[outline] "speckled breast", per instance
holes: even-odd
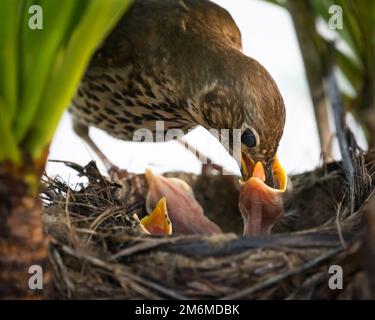
[[[116,138],[127,140],[132,140],[135,131],[139,129],[147,129],[155,133],[156,127],[156,121],[163,121],[164,130],[179,129],[186,131],[195,125],[187,111],[190,103],[188,99],[182,98],[175,94],[176,90],[172,82],[162,73],[157,76],[134,69],[110,70],[103,71],[93,69],[84,76],[70,107],[70,111],[74,119],[85,125],[98,127]]]

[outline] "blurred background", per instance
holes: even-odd
[[[218,4],[228,10],[241,30],[244,53],[259,61],[273,76],[283,96],[287,112],[286,125],[278,153],[282,164],[289,174],[294,174],[313,169],[323,162],[314,109],[305,72],[303,61],[292,18],[288,11],[282,6],[259,0],[213,0]],[[197,173],[201,171],[201,164],[192,154],[175,142],[152,144],[125,142],[114,139],[103,132],[94,128],[90,132],[93,139],[107,156],[117,165],[132,172],[143,173],[146,167],[150,167],[157,172],[180,170]],[[49,159],[66,160],[84,164],[93,159],[97,161],[99,168],[105,170],[103,166],[93,153],[73,132],[69,115],[66,111],[63,117],[53,141]],[[219,142],[202,128],[198,128],[183,138],[217,163],[233,173],[240,174],[235,162],[226,152]],[[75,174],[63,165],[55,163],[49,163],[47,167],[47,173],[51,176],[58,174],[67,180],[74,179]],[[354,117],[347,114],[348,122],[354,133],[360,146],[365,149],[367,148],[366,140],[362,131],[355,122]],[[333,134],[325,139],[329,141],[331,159],[340,159],[339,150]],[[322,23],[317,28],[327,37],[334,40],[335,34]],[[352,88],[339,73],[338,78],[339,86],[351,94]],[[326,121],[332,124],[334,119],[328,109]],[[338,43],[345,49],[346,43]]]

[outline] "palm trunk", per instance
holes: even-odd
[[[288,0],[287,7],[291,15],[295,29],[304,63],[306,75],[308,81],[309,89],[313,104],[320,143],[322,153],[324,162],[329,162],[332,158],[332,148],[331,144],[332,136],[332,131],[329,122],[327,100],[324,91],[325,68],[323,59],[325,47],[316,30],[315,23],[315,17],[309,1],[293,0]]]
[[[0,165],[0,299],[34,299],[41,298],[48,285],[49,275],[47,271],[47,254],[48,238],[43,230],[41,201],[38,197],[38,189],[40,174],[39,169],[22,169],[12,170],[10,166]],[[29,268],[36,265],[40,266],[43,273],[42,281],[43,285],[43,289],[34,288],[30,289],[29,281],[35,272],[29,273]]]

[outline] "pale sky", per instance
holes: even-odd
[[[291,20],[288,13],[283,9],[271,4],[257,0],[213,0],[218,4],[225,8],[229,11],[241,30],[244,50],[246,54],[256,59],[268,70],[275,80],[283,96],[287,112],[286,124],[283,137],[278,152],[281,163],[289,174],[301,172],[315,168],[320,162],[319,146],[313,110],[309,95],[299,48]],[[142,144],[120,141],[110,137],[106,133],[94,128],[89,132],[93,139],[106,155],[118,166],[133,172],[143,173],[146,167],[150,167],[157,172],[181,170],[196,173],[200,173],[200,164],[195,157],[174,142],[151,144]],[[99,169],[104,167],[91,151],[72,131],[69,115],[65,113],[51,147],[50,159],[67,160],[85,164],[92,159],[98,160]],[[225,168],[239,174],[239,170],[234,160],[228,155],[219,142],[203,129],[199,128],[187,135],[185,139]],[[46,171],[51,175],[59,174],[66,179],[70,179],[71,171],[59,164],[49,164]]]

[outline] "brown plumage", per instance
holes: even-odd
[[[207,0],[136,0],[132,6],[95,54],[84,77],[70,108],[74,121],[75,130],[94,150],[109,168],[113,166],[89,137],[89,126],[95,126],[120,139],[132,140],[135,129],[145,128],[155,132],[155,122],[163,119],[165,131],[174,128],[186,131],[199,125],[209,130],[230,129],[229,139],[238,139],[241,151],[241,172],[245,180],[250,179],[255,163],[260,161],[264,167],[267,185],[278,187],[273,178],[273,165],[279,141],[282,135],[285,119],[284,103],[276,84],[268,72],[255,60],[243,54],[240,31],[227,11]],[[222,139],[223,145],[231,152],[231,145]],[[241,134],[235,135],[231,129],[239,129]]]
[[[206,0],[136,0],[133,5],[96,53],[92,60],[70,109],[82,136],[86,133],[82,126],[95,126],[120,139],[131,140],[135,129],[142,128],[155,129],[155,120],[164,120],[164,129],[175,128],[187,129],[200,125],[208,129],[251,129],[258,138],[256,146],[251,148],[243,146],[243,150],[254,162],[263,161],[266,171],[271,167],[284,126],[285,114],[283,100],[275,83],[270,75],[258,62],[242,53],[240,32],[230,15],[222,8]]]

